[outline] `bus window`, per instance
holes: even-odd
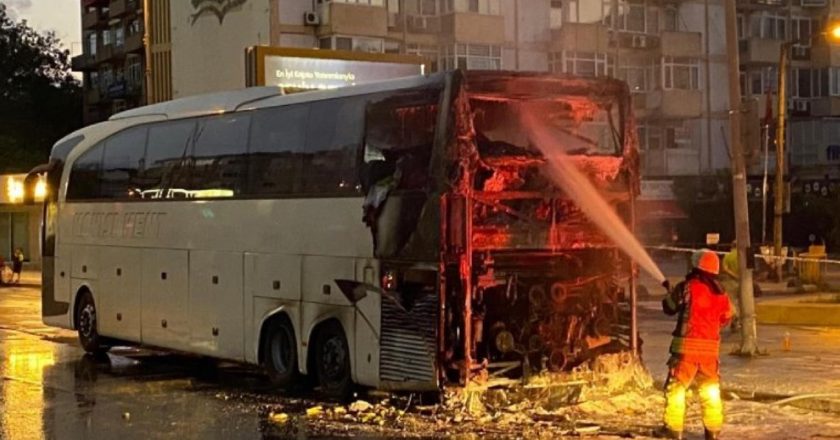
[[[67,192],[67,200],[92,200],[100,197],[100,172],[102,161],[104,145],[100,143],[81,155],[73,164],[70,174]]]
[[[250,117],[246,115],[239,115],[233,114],[206,119],[198,124],[197,137],[192,156],[192,166],[188,188],[190,194],[197,198],[232,197],[240,194],[246,168],[245,158]]]
[[[424,190],[428,182],[428,170],[432,147],[437,116],[437,101],[416,102],[411,96],[394,98],[383,103],[372,105],[368,112],[366,125],[367,129],[363,158],[364,166],[362,176],[363,188],[367,191],[369,187],[384,181],[392,181],[395,190]]]
[[[306,128],[309,115],[309,105],[304,104],[258,110],[253,114],[250,135],[246,192],[250,195],[290,195],[300,191],[299,182],[303,173],[303,153],[306,141]]]
[[[190,120],[153,125],[149,130],[144,167],[141,173],[140,182],[140,190],[146,199],[146,194],[156,195],[163,198],[167,197],[168,191],[161,191],[165,188],[183,188],[187,177],[186,166],[186,159],[189,155],[194,133],[195,121]]]
[[[141,194],[139,190],[139,178],[138,174],[143,161],[147,132],[147,127],[139,127],[120,132],[106,141],[101,176],[101,198],[125,199],[130,198],[140,198]]]
[[[307,172],[302,175],[302,190],[305,194],[324,195],[349,195],[358,194],[356,164],[359,146],[362,140],[364,119],[365,99],[358,97],[316,102],[312,105],[308,125],[305,154],[305,168]]]

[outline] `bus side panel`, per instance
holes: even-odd
[[[367,386],[377,387],[379,383],[380,348],[381,308],[382,296],[378,293],[368,292],[368,294],[356,304],[355,337],[356,341],[354,369],[357,383]],[[356,280],[372,285],[378,285],[379,273],[375,260],[362,259],[357,261],[356,268]]]
[[[245,317],[246,327],[245,340],[245,358],[247,362],[258,363],[257,352],[262,321],[266,315],[279,308],[283,307],[295,327],[296,339],[300,342],[302,336],[300,330],[299,304],[301,300],[301,257],[289,255],[275,255],[255,253],[245,253],[244,281],[245,291]],[[288,309],[292,307],[297,311],[293,317]]]
[[[347,339],[353,380],[356,380],[355,355],[355,310],[349,300],[340,290],[335,280],[355,280],[356,275],[355,260],[351,258],[314,256],[303,256],[302,261],[301,281],[303,300],[303,318],[302,325],[307,333],[304,340],[310,345],[318,342],[309,338],[311,333],[317,324],[331,318],[337,318],[341,324]],[[306,359],[306,347],[301,347],[301,355],[299,359]]]
[[[51,270],[52,277],[44,277],[43,283],[52,282],[52,299],[46,298],[42,298],[42,311],[43,321],[46,325],[68,329],[72,328],[72,315],[70,286],[70,253],[68,247],[61,245],[56,245],[56,257],[44,257],[44,270]],[[50,291],[45,291],[44,294],[49,295]]]
[[[141,301],[141,337],[144,344],[187,351],[189,347],[189,324],[187,318],[189,251],[174,250],[144,249],[143,254],[143,277]]]
[[[99,267],[99,255],[100,247],[96,246],[74,245],[70,247],[72,255],[71,276],[74,280],[93,280],[98,279]]]
[[[191,351],[227,359],[244,360],[243,267],[243,254],[233,252],[191,251],[189,259],[190,266],[189,275],[189,305],[190,343]]]
[[[132,342],[140,342],[141,338],[140,326],[141,306],[140,300],[142,277],[142,250],[133,248],[117,247],[103,247],[100,251],[101,268],[100,274],[98,316],[100,334]]]

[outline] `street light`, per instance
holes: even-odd
[[[780,50],[780,61],[778,71],[778,97],[776,137],[776,165],[774,211],[774,253],[776,265],[776,277],[780,282],[782,278],[782,219],[784,208],[784,165],[785,129],[787,106],[786,102],[787,98],[786,88],[787,84],[787,69],[790,62],[790,53],[793,46],[802,43],[801,39],[782,43]],[[840,43],[840,21],[828,25],[825,31],[820,34],[825,36],[827,41],[831,42]]]

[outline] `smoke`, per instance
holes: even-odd
[[[657,281],[664,281],[665,277],[646,251],[617,214],[601,196],[589,180],[566,156],[563,145],[560,145],[556,137],[539,120],[532,109],[522,108],[522,121],[533,143],[543,154],[547,161],[547,169],[549,177],[569,196],[589,219],[626,254]]]

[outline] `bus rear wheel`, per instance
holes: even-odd
[[[292,324],[285,315],[269,322],[264,335],[262,351],[263,355],[263,364],[273,385],[285,389],[289,389],[304,385],[305,379],[298,371],[297,344]]]
[[[108,347],[103,343],[103,339],[98,333],[98,325],[96,307],[90,292],[85,291],[80,294],[76,311],[75,321],[80,343],[82,347],[86,352],[97,355],[100,355],[107,351]]]
[[[350,353],[345,334],[340,324],[336,322],[329,322],[318,332],[318,343],[316,347],[316,361],[319,384],[323,393],[330,397],[345,400],[350,398],[353,390],[350,363]]]

